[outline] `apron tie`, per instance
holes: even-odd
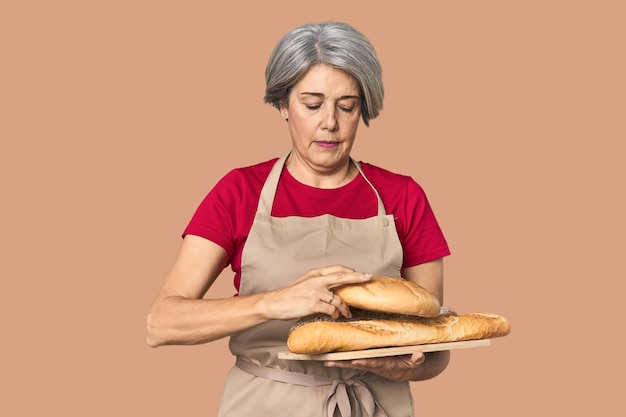
[[[368,417],[374,417],[376,410],[380,410],[380,417],[387,417],[386,413],[378,404],[375,400],[371,391],[367,385],[363,381],[350,379],[346,380],[333,380],[330,391],[326,401],[326,417],[332,417],[335,411],[338,407],[341,417],[352,417],[352,413],[351,398],[359,402],[362,410],[366,412]],[[355,415],[358,417],[362,415],[360,412]]]
[[[379,417],[389,417],[375,400],[371,390],[363,379],[355,379],[337,380],[316,375],[305,374],[266,367],[255,364],[238,356],[236,360],[236,366],[246,372],[255,376],[280,382],[309,387],[331,386],[325,405],[326,417],[333,417],[335,411],[338,407],[341,417],[353,417],[352,403],[359,403],[359,407],[354,417],[360,417],[364,415],[359,411],[365,411],[368,417],[374,417],[377,410],[380,412]]]

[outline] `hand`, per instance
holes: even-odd
[[[376,358],[369,358],[349,360],[333,361],[326,361],[325,366],[329,367],[348,368],[371,372],[390,380],[395,381],[406,381],[418,379],[418,376],[425,361],[425,354],[419,350],[410,355],[396,356]]]
[[[351,317],[350,310],[341,298],[332,292],[333,288],[348,284],[363,282],[370,280],[371,274],[362,273],[341,265],[335,265],[312,270],[285,287],[267,293],[265,298],[267,315],[269,318],[283,320],[296,319],[317,313],[327,314],[337,320],[340,316]]]

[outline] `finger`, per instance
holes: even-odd
[[[371,279],[372,275],[368,273],[356,272],[336,272],[336,273],[327,275],[321,278],[325,279],[324,280],[328,289],[331,289],[342,285],[359,283],[368,281]]]
[[[314,270],[317,274],[325,276],[326,275],[334,274],[343,272],[344,273],[355,272],[355,270],[351,268],[342,265],[336,264],[338,265],[333,265],[321,268]]]
[[[415,365],[420,365],[424,363],[425,361],[425,356],[423,352],[421,351],[416,351],[411,355],[410,359],[410,363],[414,364]]]
[[[342,313],[341,312],[337,307],[322,300],[320,300],[316,305],[316,312],[325,314],[333,318],[334,319],[338,319]]]
[[[350,368],[351,366],[351,362],[353,361],[345,360],[342,360],[338,361],[325,361],[324,364],[327,367],[346,368]]]
[[[335,301],[337,297],[334,292],[329,290],[324,287],[316,289],[315,289],[313,294],[315,294],[314,296],[320,299],[318,300],[327,304],[331,304],[336,303],[335,305],[337,305],[336,301]]]
[[[355,272],[353,269],[346,267],[342,265],[332,265],[325,267],[316,269],[312,269],[302,276],[295,280],[289,285],[294,285],[303,282],[307,281],[312,278],[321,278],[329,276],[337,276],[334,274],[341,274]]]
[[[366,358],[349,360],[331,361],[325,361],[324,365],[330,367],[349,368],[363,370],[370,370],[377,369],[380,371],[384,370],[389,371],[396,369],[406,369],[413,368],[417,365],[421,365],[421,363],[414,363],[410,361],[408,356],[404,357],[394,357],[372,358]],[[419,356],[423,356],[423,352],[418,352]],[[419,362],[423,362],[423,358],[422,360]]]
[[[340,315],[348,319],[353,318],[352,313],[350,309],[345,303],[342,303],[336,307],[337,311],[341,314]]]
[[[337,295],[333,293],[335,295],[334,296],[329,304],[335,307],[337,311],[338,311],[340,315],[346,318],[352,318],[352,314],[350,310],[348,305]]]
[[[326,314],[330,315],[333,319],[337,319],[341,316],[348,318],[351,318],[352,316],[348,306],[343,301],[340,297],[335,295],[335,293],[331,291],[326,301],[320,300],[327,305],[321,307],[324,308]]]
[[[366,371],[372,371],[375,369],[380,370],[381,364],[377,360],[373,358],[367,359],[346,360],[330,361],[325,361],[324,365],[328,367],[342,368],[346,368],[359,370]]]

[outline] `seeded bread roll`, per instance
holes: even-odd
[[[404,315],[384,314],[353,310],[353,318],[336,320],[324,315],[311,316],[301,320],[292,327],[286,344],[290,352],[304,354],[316,354],[396,346],[403,346],[484,339],[505,336],[510,332],[510,324],[505,317],[489,313],[474,313],[458,315],[451,314],[428,318]]]
[[[440,303],[438,299],[424,288],[415,283],[401,278],[381,277],[373,277],[368,282],[345,285],[332,290],[349,306],[370,311],[402,314],[425,317],[434,317],[439,315]]]

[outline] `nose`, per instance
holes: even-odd
[[[324,130],[333,131],[337,130],[338,126],[337,115],[337,109],[333,106],[326,106],[324,112],[322,112],[322,127]]]

